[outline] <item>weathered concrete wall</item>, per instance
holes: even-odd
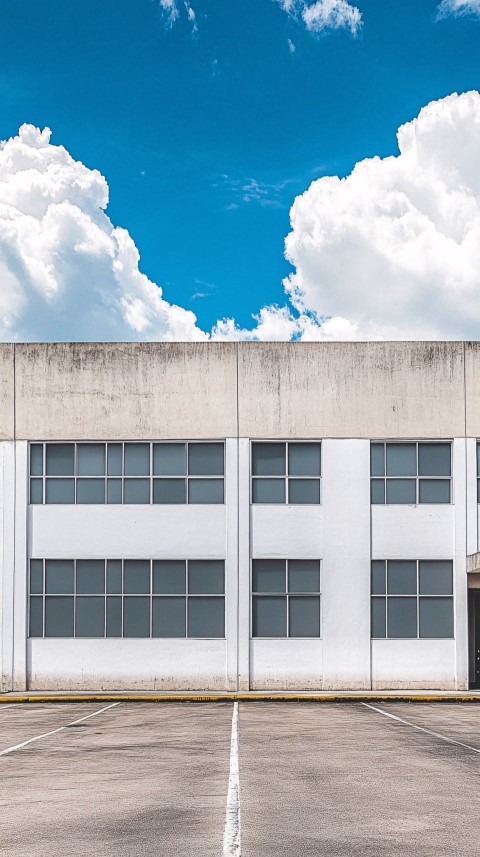
[[[0,344],[0,440],[10,440],[14,438],[14,347],[12,344]]]
[[[466,427],[465,432],[467,436],[480,438],[480,342],[465,342],[465,378],[466,400],[466,412],[465,417]]]

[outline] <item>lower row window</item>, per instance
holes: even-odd
[[[297,637],[320,637],[320,560],[316,559],[310,560],[257,559],[252,561],[252,637],[272,637],[276,638]]]
[[[374,560],[372,566],[371,638],[428,638],[433,639],[454,637],[453,583],[453,564],[451,560],[435,561],[413,560]]]
[[[223,560],[66,560],[32,559],[30,563],[29,637],[47,637],[202,638],[223,638],[225,634],[225,565]]]

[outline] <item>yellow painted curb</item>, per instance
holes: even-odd
[[[361,702],[420,702],[424,703],[443,702],[480,702],[480,694],[472,695],[462,693],[453,695],[411,694],[386,695],[381,693],[373,695],[353,694],[306,694],[284,693],[275,694],[254,692],[234,693],[187,694],[122,694],[96,693],[71,695],[50,693],[40,694],[7,694],[0,696],[0,706],[5,704],[66,703],[126,702],[130,703],[139,702],[196,702],[200,703],[234,701],[251,702],[255,701],[270,702],[315,702],[322,703]]]

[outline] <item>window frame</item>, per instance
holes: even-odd
[[[453,439],[427,439],[396,439],[390,440],[370,439],[370,506],[415,506],[422,505],[449,506],[454,504],[453,453]],[[419,476],[419,446],[433,444],[449,445],[450,451],[450,476]],[[387,446],[400,445],[415,445],[415,455],[416,471],[415,475],[387,476]],[[420,485],[421,481],[449,481],[449,502],[439,503],[424,502],[420,501]],[[415,480],[415,502],[403,502],[397,503],[387,502],[387,480],[396,481]],[[372,474],[372,446],[384,445],[384,476],[376,476]],[[383,482],[384,502],[373,502],[372,495],[373,483]]]
[[[257,640],[304,640],[317,641],[322,639],[323,618],[322,613],[323,602],[322,595],[322,562],[321,558],[315,557],[290,557],[286,558],[270,557],[256,557],[250,559],[250,612],[249,635],[250,641]],[[278,636],[257,636],[253,634],[253,607],[254,599],[262,596],[284,598],[286,603],[286,635]],[[319,636],[289,636],[290,615],[289,606],[290,597],[318,597],[319,601]],[[272,560],[285,563],[285,592],[254,592],[253,587],[253,569],[255,561]],[[304,561],[308,561],[317,562],[319,567],[319,590],[314,592],[301,592],[295,591],[289,592],[288,585],[288,580],[289,562]]]
[[[250,505],[259,506],[292,506],[294,507],[305,506],[313,507],[322,505],[322,472],[323,444],[321,439],[308,438],[282,439],[261,439],[257,438],[250,441],[250,486],[249,495]],[[255,444],[283,444],[285,447],[285,473],[282,475],[253,475],[253,448]],[[314,444],[320,446],[320,474],[312,476],[303,476],[289,475],[289,445],[299,445]],[[274,480],[283,481],[285,490],[285,500],[282,502],[264,502],[254,501],[253,496],[253,492],[254,480]],[[290,481],[305,480],[319,482],[319,499],[318,503],[290,503]]]

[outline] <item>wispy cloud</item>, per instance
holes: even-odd
[[[286,13],[302,21],[308,31],[315,33],[321,33],[331,30],[348,29],[354,37],[358,35],[363,23],[362,14],[359,8],[346,0],[317,0],[313,3],[308,0],[276,0]]]
[[[480,17],[480,0],[442,0],[437,9],[437,20],[452,15],[456,17],[469,16],[467,15]]]
[[[289,206],[291,201],[291,191],[288,195],[284,194],[285,189],[294,185],[302,186],[302,179],[290,178],[277,181],[266,181],[251,177],[237,178],[223,173],[212,182],[212,186],[226,197],[225,210],[232,211],[237,209],[244,205],[256,204],[262,207],[270,207],[279,208]]]

